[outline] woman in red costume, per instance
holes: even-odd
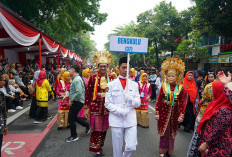
[[[197,133],[202,135],[201,136],[201,144],[198,150],[203,153],[200,155],[203,157],[231,157],[232,151],[232,137],[231,133],[232,127],[232,106],[223,91],[226,87],[219,81],[215,81],[212,86],[213,90],[214,100],[208,105],[202,118],[197,129]]]
[[[184,103],[184,99],[185,95],[183,87],[183,85],[178,83],[183,78],[183,74],[185,69],[184,63],[180,60],[176,58],[171,58],[164,61],[161,66],[161,70],[165,73],[165,78],[166,82],[162,84],[162,86],[159,93],[158,99],[156,104],[155,119],[158,120],[158,132],[160,135],[160,144],[159,148],[160,156],[162,157],[166,155],[166,156],[170,156],[172,154],[174,147],[175,136],[177,135],[178,123],[182,122],[184,118],[184,109],[185,111]]]

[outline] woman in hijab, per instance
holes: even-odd
[[[201,157],[201,153],[198,150],[199,145],[200,147],[200,139],[201,141],[200,135],[196,133],[196,130],[198,126],[200,121],[204,114],[207,107],[213,100],[214,99],[212,89],[212,85],[215,77],[210,74],[208,74],[208,80],[212,83],[207,84],[205,87],[202,98],[201,106],[200,111],[197,116],[195,123],[194,133],[191,141],[189,147],[187,155],[187,157]]]
[[[30,118],[35,118],[36,116],[37,107],[36,98],[36,82],[38,78],[41,71],[39,70],[34,73],[33,83],[34,91],[31,104],[29,114]]]
[[[88,85],[90,75],[89,68],[88,68],[82,71],[82,77],[85,83],[85,87],[89,86]],[[79,110],[78,116],[86,119],[89,117],[85,117],[84,114],[84,105],[80,111]]]
[[[54,84],[53,91],[56,91],[57,85],[60,81],[61,80],[63,79],[63,75],[65,71],[65,68],[61,68],[60,70],[60,74],[58,75]]]
[[[111,76],[113,76],[115,80],[117,78],[117,74],[114,72],[113,73],[112,71]]]
[[[185,103],[187,104],[186,107],[184,119],[183,123],[180,124],[184,126],[184,131],[189,132],[191,131],[189,130],[194,130],[194,126],[196,117],[195,103],[197,96],[197,89],[196,84],[194,80],[194,73],[191,71],[190,71],[186,73],[183,83],[184,90],[186,93],[186,99],[184,100],[188,101]]]
[[[148,83],[148,75],[145,73],[143,73],[140,78],[140,81],[138,83],[139,91],[141,99],[141,105],[140,107],[136,109],[137,121],[137,123],[143,127],[149,128],[149,113],[148,108],[149,104],[149,100],[152,94],[152,89],[150,83]]]
[[[82,73],[82,77],[85,83],[85,87],[86,85],[87,87],[89,79],[90,75],[90,74],[89,70],[90,72],[89,68],[87,68],[83,70]]]
[[[213,83],[213,91],[214,99],[208,106],[203,117],[202,118],[197,129],[197,133],[202,135],[201,136],[201,144],[198,150],[203,154],[200,154],[204,157],[221,156],[226,157],[230,157],[232,153],[232,146],[231,141],[232,137],[231,133],[232,127],[232,106],[229,101],[226,97],[223,91],[225,87],[220,81],[216,81],[214,82]],[[209,150],[206,152],[207,148]]]
[[[69,104],[69,94],[71,82],[69,74],[69,72],[64,72],[62,77],[63,79],[59,81],[59,82],[56,89],[56,93],[60,99],[58,103],[58,111],[57,122],[58,126],[57,130],[62,130],[60,129],[67,127],[68,125],[68,124]]]
[[[135,81],[135,69],[133,68],[131,68],[129,75],[130,75],[129,78],[130,79],[134,81]]]
[[[39,77],[37,81],[36,82],[36,98],[38,109],[37,107],[35,122],[34,120],[34,124],[38,124],[47,119],[48,117],[48,102],[49,94],[52,95],[52,99],[55,100],[54,95],[49,84],[48,80],[46,78],[46,73],[45,71],[41,71],[39,75]]]

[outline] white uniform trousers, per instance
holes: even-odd
[[[113,155],[113,157],[131,157],[133,153],[136,149],[137,143],[137,126],[133,126],[133,127],[126,128],[116,127],[111,127],[112,135]],[[123,141],[124,138],[125,140],[125,149],[124,153],[122,153]]]

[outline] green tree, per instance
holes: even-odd
[[[94,31],[94,25],[98,25],[102,23],[106,20],[107,14],[105,13],[99,13],[100,3],[99,5],[100,0],[1,0],[1,4],[2,3],[20,15],[27,20],[31,22],[40,29],[44,32],[52,37],[58,41],[64,44],[73,36],[73,34],[77,33],[82,30],[89,31]]]
[[[222,36],[227,37],[231,37],[232,31],[232,1],[230,0],[193,0],[196,4],[196,12],[197,14],[193,24],[196,29],[203,30],[207,27],[207,28],[209,31],[210,32],[214,32]]]
[[[183,11],[179,13],[178,12],[171,2],[169,3],[162,1],[159,5],[155,6],[153,10],[149,10],[141,14],[137,17],[138,27],[138,32],[142,33],[144,36],[149,38],[149,48],[150,46],[148,58],[149,57],[151,58],[148,60],[153,60],[153,64],[155,62],[158,68],[160,64],[159,58],[159,54],[162,52],[171,52],[172,56],[178,45],[178,42],[174,42],[178,39],[184,36],[189,31],[190,27],[190,23],[194,14],[193,8],[191,8],[187,11]],[[154,58],[156,58],[156,61],[154,62]]]
[[[201,33],[199,30],[193,30],[192,32],[188,33],[188,39],[182,41],[178,46],[177,50],[175,51],[175,55],[178,55],[185,58],[186,59],[206,59],[210,56],[207,54],[206,53],[207,49],[206,47],[202,47],[198,44],[203,40],[203,36],[202,38]]]
[[[90,38],[89,32],[80,32],[76,34],[70,39],[72,40],[68,41],[67,40],[66,47],[67,47],[74,51],[75,52],[79,55],[85,60],[87,60],[90,56],[89,54],[94,51],[96,51],[95,44],[96,43],[92,40]]]

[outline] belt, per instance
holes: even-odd
[[[97,93],[97,95],[101,97],[105,97],[105,94],[107,93]]]
[[[172,105],[172,101],[170,101],[164,100],[164,102],[170,105]],[[174,101],[174,105],[178,104],[177,103],[177,101]]]

